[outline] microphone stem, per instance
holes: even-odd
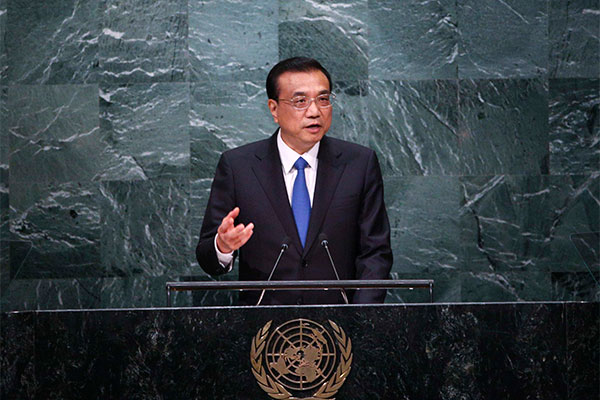
[[[328,256],[333,269],[337,280],[339,281],[340,279],[336,268],[329,250],[327,241],[323,241],[323,245],[326,250]],[[345,289],[341,287],[341,294],[346,304],[349,304]]]
[[[270,281],[274,273],[283,254],[288,247],[287,244],[283,244],[280,251],[273,268],[267,280],[268,281]],[[256,306],[260,305],[261,302],[264,296],[265,292],[266,289],[263,289],[260,296]]]

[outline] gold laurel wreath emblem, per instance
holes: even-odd
[[[262,355],[272,322],[272,321],[267,322],[252,339],[250,357],[252,372],[262,390],[266,392],[272,398],[283,400],[313,400],[326,399],[335,400],[334,396],[344,383],[350,373],[352,361],[352,346],[350,338],[348,338],[342,328],[332,321],[328,320],[333,330],[336,341],[341,353],[340,362],[335,373],[328,381],[324,382],[321,386],[311,397],[305,398],[293,397],[291,393],[282,385],[269,376],[263,366],[263,355]]]

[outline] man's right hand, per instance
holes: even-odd
[[[218,233],[216,241],[218,250],[223,253],[230,253],[242,247],[249,239],[252,235],[254,226],[252,222],[245,226],[241,223],[234,227],[234,221],[240,213],[239,207],[236,207],[224,217],[217,231]]]

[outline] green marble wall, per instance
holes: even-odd
[[[275,128],[267,109],[263,83],[268,71],[279,59],[298,54],[316,57],[332,72],[338,97],[331,135],[368,145],[378,152],[384,175],[395,257],[393,276],[399,278],[434,278],[436,301],[600,300],[598,255],[600,223],[600,0],[307,1],[303,0],[218,1],[112,0],[46,1],[0,0],[0,303],[2,310],[159,306],[165,303],[165,281],[207,279],[192,256],[216,163],[221,151],[269,136]],[[197,293],[178,295],[176,304],[186,305],[233,301],[230,295]],[[391,301],[424,301],[427,293],[398,291],[390,296]],[[588,266],[570,238],[578,238]]]

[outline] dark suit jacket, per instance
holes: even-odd
[[[255,223],[254,233],[246,244],[239,249],[239,280],[267,280],[285,238],[289,238],[290,246],[283,256],[273,276],[272,280],[321,280],[336,279],[326,253],[318,239],[320,232],[327,235],[330,249],[341,279],[387,279],[392,263],[389,223],[384,203],[382,177],[375,152],[365,147],[325,136],[321,141],[318,156],[317,178],[305,249],[301,244],[286,191],[275,133],[271,138],[240,147],[223,153],[217,167],[196,251],[200,266],[210,275],[218,275],[225,272],[218,261],[214,245],[214,238],[223,217],[237,205],[241,210],[235,223]],[[344,302],[338,290],[322,291],[308,290],[304,291],[267,291],[261,304],[333,304]],[[384,300],[385,290],[348,291],[350,301],[356,303],[378,303]],[[258,291],[240,293],[240,303],[255,304],[259,295]]]

